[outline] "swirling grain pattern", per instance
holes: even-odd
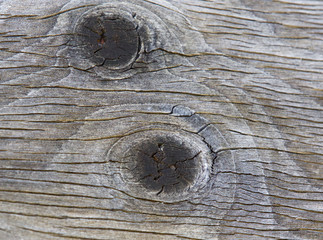
[[[119,0],[56,0],[1,0],[0,6],[0,239],[224,239],[323,239],[323,185],[322,176],[323,134],[322,113],[323,37],[323,2],[319,0],[272,0],[266,1],[244,0]]]

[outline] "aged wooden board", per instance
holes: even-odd
[[[323,129],[322,119],[323,33],[323,0],[269,0],[265,1],[245,0],[155,0],[88,0],[1,0],[0,5],[0,224],[0,239],[264,239],[323,239],[323,183],[322,179]]]

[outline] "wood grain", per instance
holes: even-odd
[[[209,1],[195,0],[131,0],[127,1],[79,0],[35,1],[1,0],[0,6],[0,239],[222,239],[323,239],[322,129],[323,21],[323,2],[319,0],[275,0],[263,1],[245,0]],[[210,174],[185,196],[157,196],[136,183],[125,180],[127,170],[120,157],[120,151],[131,147],[136,135],[150,132],[166,131],[192,140],[192,146],[216,156],[206,173]],[[112,70],[94,63],[75,50],[80,46],[75,32],[82,17],[95,9],[131,13],[137,23],[142,46],[138,57],[129,70]]]

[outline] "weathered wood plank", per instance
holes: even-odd
[[[0,6],[0,239],[319,239],[323,238],[322,144],[323,1],[255,1],[251,0],[205,1],[196,0],[170,1],[131,0],[114,1],[92,0],[25,1],[2,0]],[[114,24],[113,19],[120,19],[128,24],[127,32],[135,26],[140,39],[139,54],[133,59],[123,57],[122,46],[127,40],[117,24],[110,28],[120,35],[110,39],[103,31]],[[83,46],[88,33],[94,47],[114,42],[120,49],[105,59]],[[156,165],[158,169],[147,176],[155,185],[141,179],[141,170],[150,164],[149,160],[161,161],[171,161],[167,167]],[[176,174],[165,172],[179,181],[178,185],[165,182],[159,184],[160,172],[176,170]],[[99,19],[85,35],[84,19]],[[100,20],[110,22],[101,29]],[[119,60],[114,63],[114,54],[119,54]]]

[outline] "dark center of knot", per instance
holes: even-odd
[[[76,29],[76,33],[78,36],[78,42],[84,52],[84,56],[88,57],[95,65],[107,67],[111,69],[120,69],[128,66],[136,60],[140,46],[140,39],[137,31],[137,27],[135,23],[127,18],[114,14],[106,15],[102,14],[97,16],[92,14],[84,17]]]
[[[136,161],[136,165],[132,173],[135,179],[139,182],[146,188],[152,191],[156,191],[158,196],[162,192],[167,193],[180,192],[194,183],[198,170],[198,158],[201,152],[195,152],[183,143],[175,139],[168,137],[158,137],[143,142],[131,150],[132,154],[132,160]]]

